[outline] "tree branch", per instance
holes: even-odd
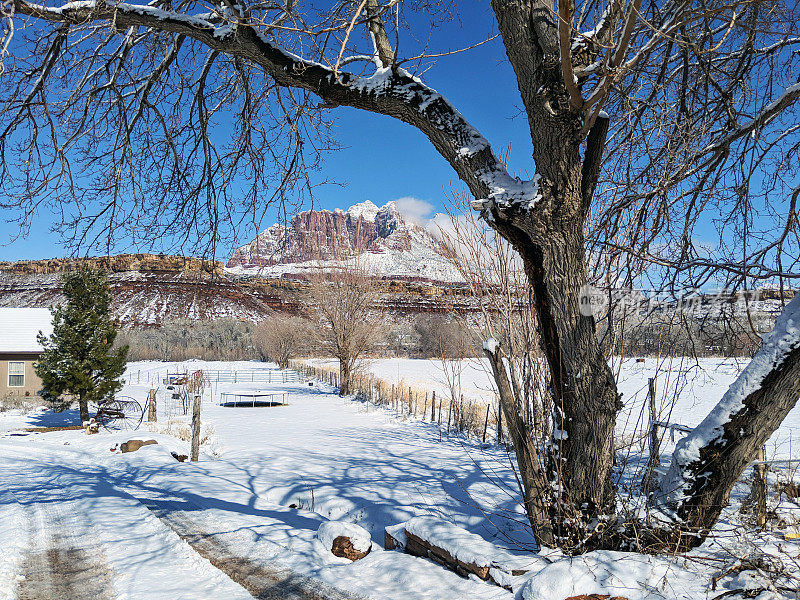
[[[403,69],[378,69],[371,77],[360,77],[347,72],[336,73],[322,64],[302,58],[277,46],[252,26],[239,26],[235,36],[226,26],[216,27],[206,19],[140,5],[122,3],[115,5],[97,4],[93,1],[71,2],[59,8],[48,8],[21,0],[16,0],[16,13],[54,22],[81,24],[91,21],[106,21],[120,27],[146,27],[154,30],[184,35],[199,41],[215,51],[242,58],[258,65],[280,86],[304,89],[318,95],[330,106],[349,106],[397,118],[417,128],[425,134],[440,154],[448,161],[476,198],[492,198],[506,204],[529,193],[530,186],[509,176],[506,169],[494,155],[488,142],[445,98]]]

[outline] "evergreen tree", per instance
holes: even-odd
[[[117,334],[116,325],[110,314],[111,299],[105,272],[80,267],[77,271],[64,274],[62,279],[66,305],[50,308],[53,315],[53,333],[49,338],[40,333],[37,340],[45,347],[36,366],[36,372],[44,385],[39,394],[59,411],[67,408],[75,401],[79,403],[81,423],[89,420],[88,407],[89,402],[99,403],[112,398],[122,386],[120,378],[124,371],[128,350],[127,346],[112,348]]]

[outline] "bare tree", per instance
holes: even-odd
[[[253,341],[256,349],[260,351],[270,360],[278,364],[281,369],[287,369],[290,360],[303,354],[309,349],[314,335],[310,322],[303,317],[282,314],[278,314],[273,317],[258,324],[255,328],[253,335]]]
[[[530,287],[560,435],[557,502],[565,508],[554,529],[556,543],[572,553],[609,544],[615,512],[613,426],[622,403],[596,334],[594,316],[580,313],[580,296],[588,281],[613,286],[644,274],[665,290],[717,281],[742,288],[759,278],[797,279],[797,217],[800,84],[796,83],[798,5],[784,0],[583,0],[492,0],[491,6],[519,91],[533,146],[532,177],[513,177],[480,132],[447,100],[414,74],[426,67],[408,24],[427,18],[432,27],[447,26],[458,5],[371,0],[334,2],[324,9],[294,3],[252,3],[247,0],[144,4],[90,0],[53,5],[14,0],[4,5],[6,68],[0,87],[0,174],[10,190],[2,205],[17,209],[23,230],[37,211],[54,206],[83,241],[104,241],[113,233],[152,240],[164,233],[213,248],[225,229],[245,217],[256,218],[268,203],[309,190],[306,169],[329,143],[325,129],[327,109],[344,105],[396,118],[420,130],[468,188],[475,208],[521,258]],[[685,539],[697,543],[716,512],[698,498],[725,498],[740,471],[738,461],[723,475],[685,488],[692,511],[676,510],[678,526],[700,533]],[[766,381],[776,391],[758,405],[768,417],[740,451],[747,457],[776,429],[784,412],[770,403],[795,403],[795,389],[780,385],[800,356],[789,352]],[[742,441],[714,437],[705,456],[723,455]],[[710,248],[699,243],[707,226],[716,227],[717,243]],[[75,183],[79,170],[96,177],[91,186]],[[242,197],[233,181],[242,174],[250,187]],[[220,114],[236,115],[233,127],[219,123]],[[747,411],[737,425],[749,425],[756,415]]]
[[[319,326],[319,334],[326,353],[335,357],[339,363],[339,393],[343,396],[349,394],[351,378],[356,372],[364,355],[382,334],[383,317],[377,307],[379,287],[377,283],[364,268],[357,257],[335,265],[330,264],[310,276],[311,280],[308,293],[309,304]]]

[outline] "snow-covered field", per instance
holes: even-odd
[[[656,384],[657,407],[660,421],[693,427],[697,425],[720,398],[748,362],[744,359],[699,358],[678,358],[670,359],[646,358],[640,363],[634,357],[612,363],[624,404],[624,408],[618,420],[618,434],[626,439],[642,434],[648,426],[647,397],[649,378],[655,378]],[[446,366],[439,360],[393,358],[389,359],[370,359],[365,362],[366,369],[377,377],[403,386],[411,385],[449,397],[451,381],[456,383],[456,393],[468,399],[494,402],[495,394],[488,362],[484,359],[470,359],[462,361],[456,368],[450,360]],[[767,444],[767,459],[800,458],[800,405],[797,405]],[[336,359],[312,359],[308,363],[336,369]],[[677,431],[665,433],[665,450],[682,435]]]
[[[96,598],[147,599],[276,598],[483,599],[559,600],[580,593],[609,593],[635,600],[649,598],[684,599],[715,598],[726,591],[754,583],[747,573],[729,575],[712,592],[708,583],[731,559],[754,551],[753,539],[727,524],[691,558],[674,559],[602,552],[568,560],[551,551],[534,556],[518,502],[509,458],[503,449],[441,434],[435,425],[397,418],[392,412],[340,398],[321,383],[216,383],[204,396],[202,414],[204,442],[199,463],[178,463],[169,453],[189,454],[184,415],[162,383],[158,391],[159,424],[132,434],[103,432],[90,437],[79,431],[21,434],[19,428],[75,422],[75,411],[57,414],[46,411],[0,414],[0,598],[32,597],[22,574],[35,574],[36,557],[63,554],[84,570],[91,579],[108,582]],[[429,516],[460,527],[517,555],[532,571],[514,582],[515,593],[473,578],[464,579],[434,563],[383,548],[383,528],[421,516]],[[209,369],[248,371],[273,368],[259,363],[130,363],[124,394],[141,399],[168,373]],[[335,557],[318,540],[317,530],[330,520],[358,524],[370,532],[373,550],[357,563]],[[250,389],[288,392],[289,406],[234,408],[217,405],[220,393]],[[734,372],[722,365],[705,380],[700,378],[680,422],[699,416]],[[372,363],[380,374],[435,377],[434,363]],[[632,363],[622,383],[633,397],[655,365]],[[159,442],[125,455],[111,450],[131,437]],[[756,541],[760,548],[778,554],[778,532],[762,534]],[[800,543],[780,541],[787,556],[798,556]],[[474,370],[476,390],[483,384]],[[329,524],[319,537],[330,537]]]

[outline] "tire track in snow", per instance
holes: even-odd
[[[117,596],[113,588],[112,574],[102,555],[90,552],[92,545],[88,538],[77,539],[70,533],[75,529],[65,524],[63,516],[52,508],[46,509],[38,505],[29,516],[29,530],[32,547],[20,566],[21,575],[25,578],[19,582],[17,593],[18,600],[112,600]]]
[[[199,525],[180,511],[167,510],[156,498],[136,498],[204,558],[249,592],[256,600],[363,600],[360,596],[345,593],[324,583],[279,567],[267,566],[234,553],[224,541],[224,535],[203,531]]]

